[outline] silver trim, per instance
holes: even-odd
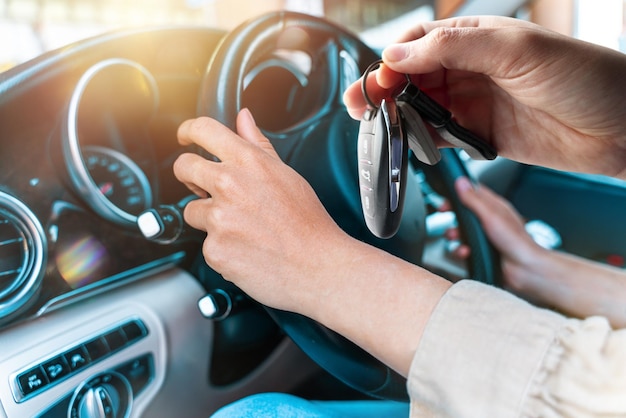
[[[202,298],[198,300],[197,305],[203,317],[216,321],[222,320],[228,317],[232,311],[233,307],[233,302],[231,296],[227,292],[220,288],[216,288]],[[220,313],[218,304],[215,298],[215,294],[221,295],[226,302],[226,309]]]
[[[356,61],[349,52],[345,50],[341,50],[339,53],[340,63],[341,61],[340,70],[341,71],[340,78],[340,91],[342,92],[346,90],[350,85],[359,79],[361,75],[359,67]]]
[[[73,418],[74,416],[72,412],[77,402],[81,403],[78,398],[79,395],[83,389],[91,387],[93,385],[93,381],[103,378],[103,376],[108,376],[116,379],[123,385],[126,395],[124,400],[126,403],[123,413],[122,418],[130,418],[133,402],[133,397],[132,388],[126,377],[117,372],[112,371],[108,371],[96,375],[81,384],[75,391],[70,401],[67,416],[69,418]],[[92,405],[96,409],[89,411],[97,413],[101,418],[106,416],[104,409],[100,409],[103,405]],[[119,412],[123,412],[118,410],[114,417],[120,417]],[[79,412],[77,412],[79,416],[83,415]],[[119,393],[117,394],[121,396],[123,394]]]
[[[245,90],[259,74],[268,69],[277,67],[289,71],[296,79],[302,87],[306,87],[308,84],[308,75],[296,64],[292,62],[277,58],[272,58],[262,62],[250,70],[245,76],[243,82],[243,89]]]
[[[83,93],[95,75],[111,66],[127,66],[140,72],[145,78],[155,98],[154,103],[155,112],[159,103],[158,87],[154,76],[144,67],[138,63],[130,60],[119,58],[113,58],[99,62],[88,69],[79,80],[72,94],[67,113],[66,130],[63,134],[63,152],[70,174],[71,181],[84,198],[99,215],[108,220],[124,226],[135,226],[137,217],[120,209],[111,203],[97,188],[90,176],[81,153],[77,130],[78,110]]]
[[[44,275],[47,256],[47,242],[41,224],[33,212],[23,203],[9,194],[0,191],[0,210],[6,207],[5,215],[15,222],[15,226],[23,232],[27,239],[23,244],[25,257],[19,278],[10,289],[11,293],[21,287],[19,291],[5,301],[0,301],[0,319],[14,313],[24,306],[37,292]],[[4,298],[10,292],[3,292],[0,297]]]

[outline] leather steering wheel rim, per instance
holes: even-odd
[[[279,34],[287,28],[298,27],[310,33],[312,38],[319,38],[349,52],[358,64],[361,73],[372,62],[378,58],[377,54],[364,44],[352,33],[323,19],[293,12],[274,12],[245,23],[225,37],[210,62],[203,80],[198,102],[197,115],[212,117],[234,129],[237,114],[242,108],[241,95],[246,74],[258,56],[271,51]],[[406,380],[401,376],[348,340],[312,320],[297,314],[266,308],[270,314],[292,340],[320,366],[348,385],[372,397],[397,400],[407,400]],[[464,165],[455,150],[442,150],[442,161],[428,170],[442,182],[442,187],[451,192],[449,198],[456,212],[462,234],[472,250],[468,265],[472,276],[492,285],[497,282],[498,260],[476,217],[460,203],[453,192],[455,179],[461,175],[467,175]],[[315,129],[342,130],[341,138],[348,138],[342,142],[332,135],[319,135],[323,138],[330,137],[327,143],[312,145],[328,152],[350,154],[356,167],[356,148],[352,148],[352,141],[356,147],[358,124],[348,118],[346,111],[339,112],[339,105],[326,115],[325,122],[317,125]],[[297,151],[289,155],[281,155],[288,164],[298,166],[302,164]],[[354,201],[359,202],[357,185],[354,189]],[[360,234],[365,229],[361,214],[354,214],[361,217]],[[342,92],[335,91],[336,99],[340,102]],[[290,136],[288,129],[281,136]],[[294,135],[302,136],[301,132],[293,131]],[[354,203],[349,207],[355,212]],[[271,141],[273,134],[267,133]],[[300,173],[307,170],[301,167]]]

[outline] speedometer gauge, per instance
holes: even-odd
[[[85,72],[77,83],[69,103],[62,128],[63,153],[70,180],[78,193],[93,210],[103,218],[122,226],[136,228],[137,216],[152,206],[152,189],[147,177],[133,160],[118,150],[126,149],[135,151],[130,155],[137,155],[138,144],[142,141],[147,141],[144,131],[158,108],[159,96],[156,80],[148,70],[136,62],[119,58],[113,58],[96,63]],[[146,155],[139,153],[144,161]]]
[[[152,202],[152,195],[149,181],[141,169],[129,158],[117,151],[103,147],[89,146],[83,149],[83,157],[87,170],[98,190],[111,204],[125,212],[136,216],[151,206]]]

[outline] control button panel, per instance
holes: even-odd
[[[120,325],[82,343],[78,344],[39,363],[18,374],[15,378],[14,395],[16,402],[22,402],[38,393],[80,371],[84,368],[109,356],[132,344],[148,335],[148,330],[142,321],[135,319]]]
[[[118,366],[111,370],[89,379],[73,391],[65,396],[47,410],[38,415],[38,418],[50,418],[67,417],[69,412],[70,416],[75,416],[76,409],[75,408],[76,404],[71,401],[86,397],[84,388],[96,386],[100,382],[105,383],[106,375],[116,374],[129,384],[131,394],[133,399],[137,397],[148,385],[151,381],[154,375],[154,361],[152,353],[148,353],[135,358]],[[108,401],[108,399],[103,399],[103,401]],[[111,390],[110,386],[107,390]]]

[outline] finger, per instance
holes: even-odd
[[[465,177],[459,177],[455,183],[455,188],[462,203],[476,214],[484,228],[491,230],[510,224],[511,217],[516,218],[517,216],[510,203],[485,186],[475,186]]]
[[[461,244],[452,251],[452,254],[455,258],[463,260],[467,259],[470,256],[471,252],[471,248],[465,244]]]
[[[200,198],[205,198],[209,197],[209,193],[194,184],[182,182],[191,192]]]
[[[177,135],[180,144],[187,145],[194,143],[201,147],[211,154],[223,161],[237,156],[249,143],[244,140],[231,130],[219,122],[211,118],[205,117],[200,117],[185,121],[179,126]]]
[[[369,73],[365,83],[366,94],[373,103],[377,105],[385,98],[390,97],[397,86],[406,82],[405,75],[386,70],[381,77],[381,73],[382,67]],[[363,82],[362,77],[346,89],[343,96],[343,100],[351,117],[358,120],[361,119],[367,108],[372,107],[367,101],[364,95],[362,86]]]
[[[368,107],[371,107],[364,96],[362,88],[363,78],[360,78],[346,89],[343,95],[343,101],[351,117],[357,120],[360,120]],[[365,88],[368,95],[372,101],[376,103],[385,96],[385,92],[378,86],[374,73],[376,72],[371,72],[368,76],[365,82]]]
[[[450,228],[446,230],[444,234],[445,238],[451,241],[456,240],[458,240],[462,237],[458,228]]]
[[[257,126],[251,113],[246,107],[239,112],[236,123],[238,134],[244,139],[262,149],[269,154],[275,157],[280,158],[269,140],[260,130]]]
[[[467,177],[460,177],[454,182],[455,189],[462,203],[475,213],[484,225],[483,221],[489,214],[489,203],[483,198],[479,194],[476,188]],[[484,192],[480,194],[484,196]]]
[[[361,81],[359,80],[347,88],[343,95],[343,101],[347,109],[348,114],[355,120],[360,120],[368,107],[368,105],[362,93],[361,88]]]
[[[538,26],[521,23],[514,19],[506,20],[507,24],[502,24],[502,20],[482,17],[465,20],[456,19],[440,22],[435,25],[423,25],[413,31],[414,40],[399,43],[391,45],[384,50],[382,55],[386,65],[393,71],[422,74],[434,72],[443,69],[450,69],[474,72],[504,78],[513,67],[523,70],[523,57],[529,50],[527,43],[521,42],[534,31],[546,32]]]
[[[207,232],[206,215],[210,209],[210,205],[212,204],[212,199],[202,199],[190,201],[185,207],[183,215],[186,223],[194,228],[202,231]]]
[[[375,72],[375,78],[377,85],[385,91],[395,89],[396,86],[406,84],[406,78],[405,74],[395,71],[383,64],[381,64],[379,70]],[[370,87],[376,87],[375,85]]]
[[[411,41],[422,37],[434,30],[441,27],[469,27],[490,26],[492,27],[510,25],[515,24],[515,19],[502,18],[498,17],[485,17],[468,16],[464,17],[444,19],[423,22],[412,27],[400,36],[396,41],[399,43]]]
[[[423,37],[429,33],[440,28],[506,28],[517,27],[521,28],[526,27],[537,27],[537,25],[520,19],[498,16],[467,16],[436,20],[423,22],[414,26],[396,39],[396,43],[400,43],[409,42]]]
[[[477,211],[482,211],[488,217],[493,210],[504,205],[508,205],[508,202],[503,198],[497,194],[488,187],[483,185],[476,185],[470,181],[467,177],[461,177],[456,181],[455,186],[457,192],[461,191],[459,196],[464,204],[471,205],[476,208]]]
[[[174,174],[176,178],[195,194],[202,198],[208,197],[212,188],[211,180],[213,171],[219,163],[207,160],[198,154],[186,153],[179,156],[175,161],[173,167]]]
[[[453,209],[453,207],[450,201],[446,199],[437,207],[437,211],[442,212],[452,211]]]

